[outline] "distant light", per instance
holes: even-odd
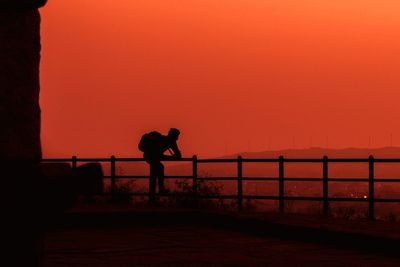
[[[368,198],[366,197],[368,196],[364,195],[364,199]]]

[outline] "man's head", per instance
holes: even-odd
[[[174,140],[178,140],[180,133],[180,131],[178,129],[174,128],[170,128],[169,132],[168,133],[168,137],[169,137]]]

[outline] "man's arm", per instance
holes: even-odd
[[[176,143],[177,142],[173,143],[171,147],[173,154],[173,156],[171,157],[177,158],[181,158],[182,156],[182,155]]]

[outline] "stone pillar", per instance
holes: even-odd
[[[37,9],[45,4],[46,0],[0,0],[0,119],[0,160],[8,159],[17,160],[40,160],[41,156],[40,133],[39,78],[40,46],[40,15]]]
[[[40,226],[43,221],[40,210],[41,203],[39,189],[43,184],[39,164],[41,157],[40,130],[39,83],[40,39],[40,15],[37,9],[45,4],[46,0],[0,0],[0,150],[1,194],[2,220],[5,225],[2,229],[2,245],[6,259],[2,259],[9,266],[40,266],[42,262],[43,232]]]

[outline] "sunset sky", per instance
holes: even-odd
[[[52,0],[41,10],[42,21],[41,101],[42,113],[42,143],[45,157],[80,156],[138,156],[137,143],[143,133],[154,129],[166,133],[171,126],[182,130],[180,143],[184,155],[215,156],[239,152],[316,146],[333,148],[350,147],[379,147],[393,145],[400,146],[400,1],[396,0],[117,0]]]

